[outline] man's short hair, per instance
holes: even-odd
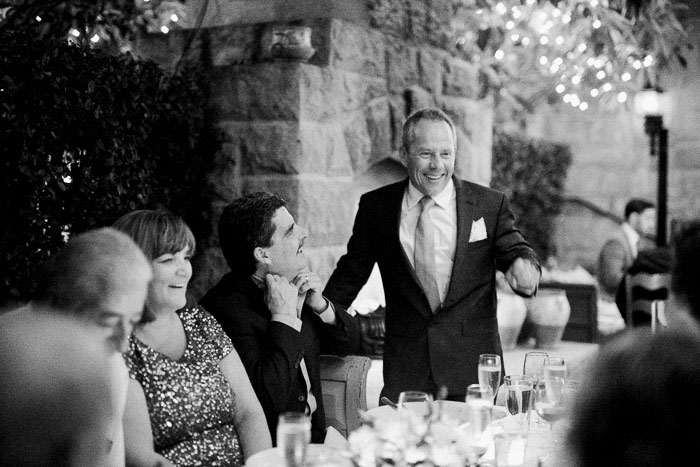
[[[694,318],[700,322],[700,278],[700,218],[684,223],[674,236],[672,244],[673,250],[673,256],[671,272],[671,291],[687,305],[688,311]]]
[[[124,215],[115,221],[113,227],[131,237],[141,249],[150,261],[164,254],[173,254],[188,248],[190,256],[195,254],[196,242],[192,231],[181,217],[166,210],[136,210]]]
[[[233,273],[240,275],[249,275],[254,273],[256,266],[256,261],[253,254],[256,247],[266,247],[270,246],[275,229],[272,219],[277,210],[286,206],[286,201],[277,194],[265,192],[256,192],[236,199],[225,208],[219,222],[219,239],[223,254]]]
[[[50,256],[43,268],[33,301],[37,304],[53,310],[69,314],[84,315],[94,311],[110,296],[125,270],[135,270],[142,267],[150,271],[150,264],[134,241],[126,235],[112,228],[103,228],[83,233],[71,238],[62,249]]]
[[[402,136],[402,143],[404,151],[408,152],[408,151],[413,139],[415,126],[420,121],[424,120],[447,123],[452,133],[454,146],[456,146],[456,133],[454,124],[448,115],[440,109],[434,108],[422,108],[412,113],[404,122]]]
[[[640,214],[647,210],[656,207],[653,203],[647,200],[639,198],[634,198],[629,200],[625,207],[624,215],[626,220],[634,213]]]

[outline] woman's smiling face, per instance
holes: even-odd
[[[187,247],[180,251],[175,253],[167,253],[159,256],[152,261],[153,275],[153,280],[151,281],[147,303],[148,309],[155,310],[165,309],[173,311],[184,307],[186,303],[186,296],[187,286],[192,274],[192,267],[190,261],[190,255],[189,248]]]

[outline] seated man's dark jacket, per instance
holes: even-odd
[[[624,320],[627,321],[626,310],[626,285],[627,275],[633,275],[639,273],[657,274],[662,273],[669,273],[671,268],[671,253],[669,247],[657,247],[653,248],[640,250],[636,259],[623,278],[618,288],[616,296],[616,303]],[[658,300],[666,300],[668,297],[668,289],[660,289],[656,291],[647,291],[646,289],[634,287],[631,294],[637,299]],[[651,316],[636,310],[632,316],[633,326],[649,326],[651,322]]]
[[[307,306],[303,306],[301,333],[281,322],[271,321],[271,314],[263,299],[265,294],[248,275],[243,277],[228,273],[199,302],[214,316],[231,339],[246,369],[251,382],[264,411],[273,441],[276,437],[276,430],[279,414],[288,411],[302,412],[306,409],[307,391],[299,361],[304,358],[311,385],[311,389],[317,401],[317,408],[312,417],[312,442],[322,442],[325,435],[325,417],[320,380],[320,354],[351,354],[359,348],[359,329],[356,319],[341,308],[336,306],[336,325],[327,325]]]

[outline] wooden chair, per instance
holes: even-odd
[[[646,320],[647,315],[650,320],[652,332],[655,332],[659,323],[665,326],[665,302],[668,296],[668,291],[670,283],[670,275],[666,273],[649,274],[649,273],[627,274],[625,279],[626,307],[626,320],[628,326],[633,326]]]
[[[342,357],[331,355],[321,355],[321,376],[322,394],[325,412],[326,426],[332,426],[345,437],[360,426],[360,411],[367,410],[366,395],[367,376],[371,363],[370,358],[363,356],[350,356]]]

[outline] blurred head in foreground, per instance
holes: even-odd
[[[687,326],[696,327],[700,325],[700,218],[684,223],[673,237],[672,245],[671,292],[667,315],[670,326],[683,327]]]
[[[67,466],[103,465],[107,448],[103,434],[109,419],[109,408],[105,402],[111,398],[107,351],[103,341],[84,323],[58,313],[40,311],[33,313],[8,313],[0,318],[0,446],[0,465],[42,466],[46,465]]]
[[[112,351],[125,352],[129,335],[141,318],[148,288],[152,275],[150,264],[140,249],[127,235],[109,227],[86,232],[74,237],[59,251],[51,256],[45,265],[38,286],[33,306],[76,316],[94,326]]]
[[[697,443],[700,438],[700,406],[694,403],[692,396],[700,386],[700,337],[696,332],[684,330],[665,330],[652,336],[647,328],[635,332],[625,333],[604,347],[592,366],[591,372],[579,391],[579,397],[573,411],[573,418],[567,441],[578,467],[684,465],[685,460],[695,458],[697,454]]]

